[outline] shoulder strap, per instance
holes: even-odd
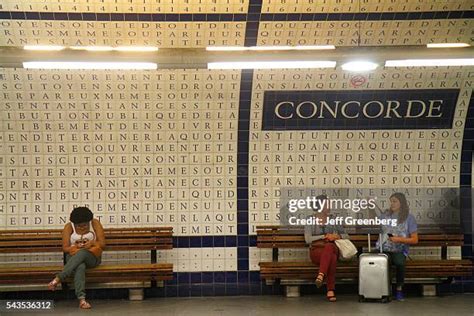
[[[73,233],[76,233],[74,223],[70,222],[71,225],[73,229]]]

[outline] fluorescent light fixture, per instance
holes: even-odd
[[[96,51],[112,51],[114,48],[110,46],[72,46],[71,49],[78,50]]]
[[[361,72],[370,71],[375,69],[379,66],[377,64],[372,62],[366,61],[353,61],[349,62],[346,62],[340,67],[344,70],[354,72]]]
[[[249,50],[249,47],[233,46],[222,46],[224,47],[216,46],[212,46],[210,47],[206,47],[206,50],[209,51],[244,51]]]
[[[427,48],[450,48],[465,47],[469,47],[470,45],[466,43],[429,43],[431,44],[427,44]]]
[[[333,45],[309,45],[307,46],[295,46],[294,49],[297,50],[331,50],[337,48]]]
[[[121,47],[116,47],[112,49],[118,51],[131,52],[147,52],[158,51],[158,49],[157,47],[145,46],[119,46]]]
[[[65,49],[65,47],[64,46],[54,45],[26,45],[23,47],[25,50],[29,50],[46,51],[57,51]]]
[[[264,51],[281,50],[292,50],[292,46],[253,46],[248,48],[250,49],[248,50],[259,51]]]
[[[474,58],[465,58],[463,59],[417,59],[395,60],[388,60],[384,63],[386,67],[405,67],[428,66],[474,66]]]
[[[269,62],[261,61],[257,61],[253,62],[214,62],[208,63],[208,69],[276,69],[305,68],[333,68],[337,65],[335,61],[273,61]]]
[[[34,61],[32,62],[23,62],[23,68],[36,69],[121,69],[125,70],[130,69],[157,69],[157,64],[149,62],[38,62]]]
[[[206,50],[211,51],[262,51],[285,50],[326,50],[335,49],[334,45],[310,45],[306,46],[253,46],[249,47],[233,46],[226,46],[220,47],[216,46],[212,47],[206,47]]]

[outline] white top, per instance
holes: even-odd
[[[96,240],[96,236],[95,232],[93,228],[92,222],[89,222],[89,226],[91,230],[87,233],[83,235],[81,235],[76,232],[74,224],[71,221],[71,224],[73,228],[73,232],[70,237],[70,241],[71,245],[73,245],[77,243],[85,243],[88,241],[94,241]]]

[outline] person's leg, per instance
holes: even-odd
[[[74,284],[76,297],[80,300],[81,300],[85,299],[86,295],[85,290],[85,280],[86,264],[84,263],[80,263],[76,268],[74,272]]]
[[[98,260],[95,256],[86,249],[79,250],[75,255],[69,257],[66,264],[61,272],[57,276],[58,280],[64,281],[67,277],[71,276],[78,266],[83,263],[88,267],[92,267],[97,264]]]
[[[325,276],[327,279],[328,296],[332,297],[334,296],[335,280],[336,269],[338,249],[334,243],[326,243],[323,247],[319,248],[319,272],[316,279],[316,286],[321,287],[323,283]]]
[[[324,249],[324,243],[320,245],[311,247],[310,250],[310,258],[313,264],[320,266],[322,256]],[[317,287],[321,287],[323,283],[325,275],[319,270],[318,274],[316,276],[316,283]]]
[[[325,255],[329,257],[328,263],[327,278],[327,297],[329,301],[334,302],[336,301],[336,297],[334,291],[335,291],[336,273],[338,254],[338,250],[337,246],[333,243],[331,243],[326,247],[326,251]]]
[[[391,253],[391,256],[392,262],[396,267],[396,279],[397,291],[401,291],[403,287],[404,283],[405,272],[406,258],[404,254],[402,253]]]
[[[335,244],[333,243],[326,243],[324,247],[321,255],[320,264],[320,272],[326,274],[324,275],[328,275],[330,269],[331,263],[332,265],[333,260],[337,253],[337,248]],[[337,261],[337,256],[336,259]]]
[[[336,270],[337,266],[338,250],[337,246],[332,243],[327,247],[331,249],[328,252],[329,261],[328,259],[327,281],[327,290],[329,291],[333,291],[335,290]]]
[[[310,258],[313,264],[318,265],[320,264],[321,255],[324,248],[322,247],[311,247],[310,250]]]

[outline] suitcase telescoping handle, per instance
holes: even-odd
[[[370,254],[371,250],[371,242],[370,233],[368,233],[368,251]]]
[[[379,233],[379,247],[380,253],[384,252],[381,250],[383,249],[382,244],[382,233]],[[368,233],[368,251],[370,254],[371,250],[371,242],[370,233]]]
[[[382,237],[382,233],[379,233],[379,242],[380,240],[379,245],[380,254],[381,253],[383,253],[383,244]]]

